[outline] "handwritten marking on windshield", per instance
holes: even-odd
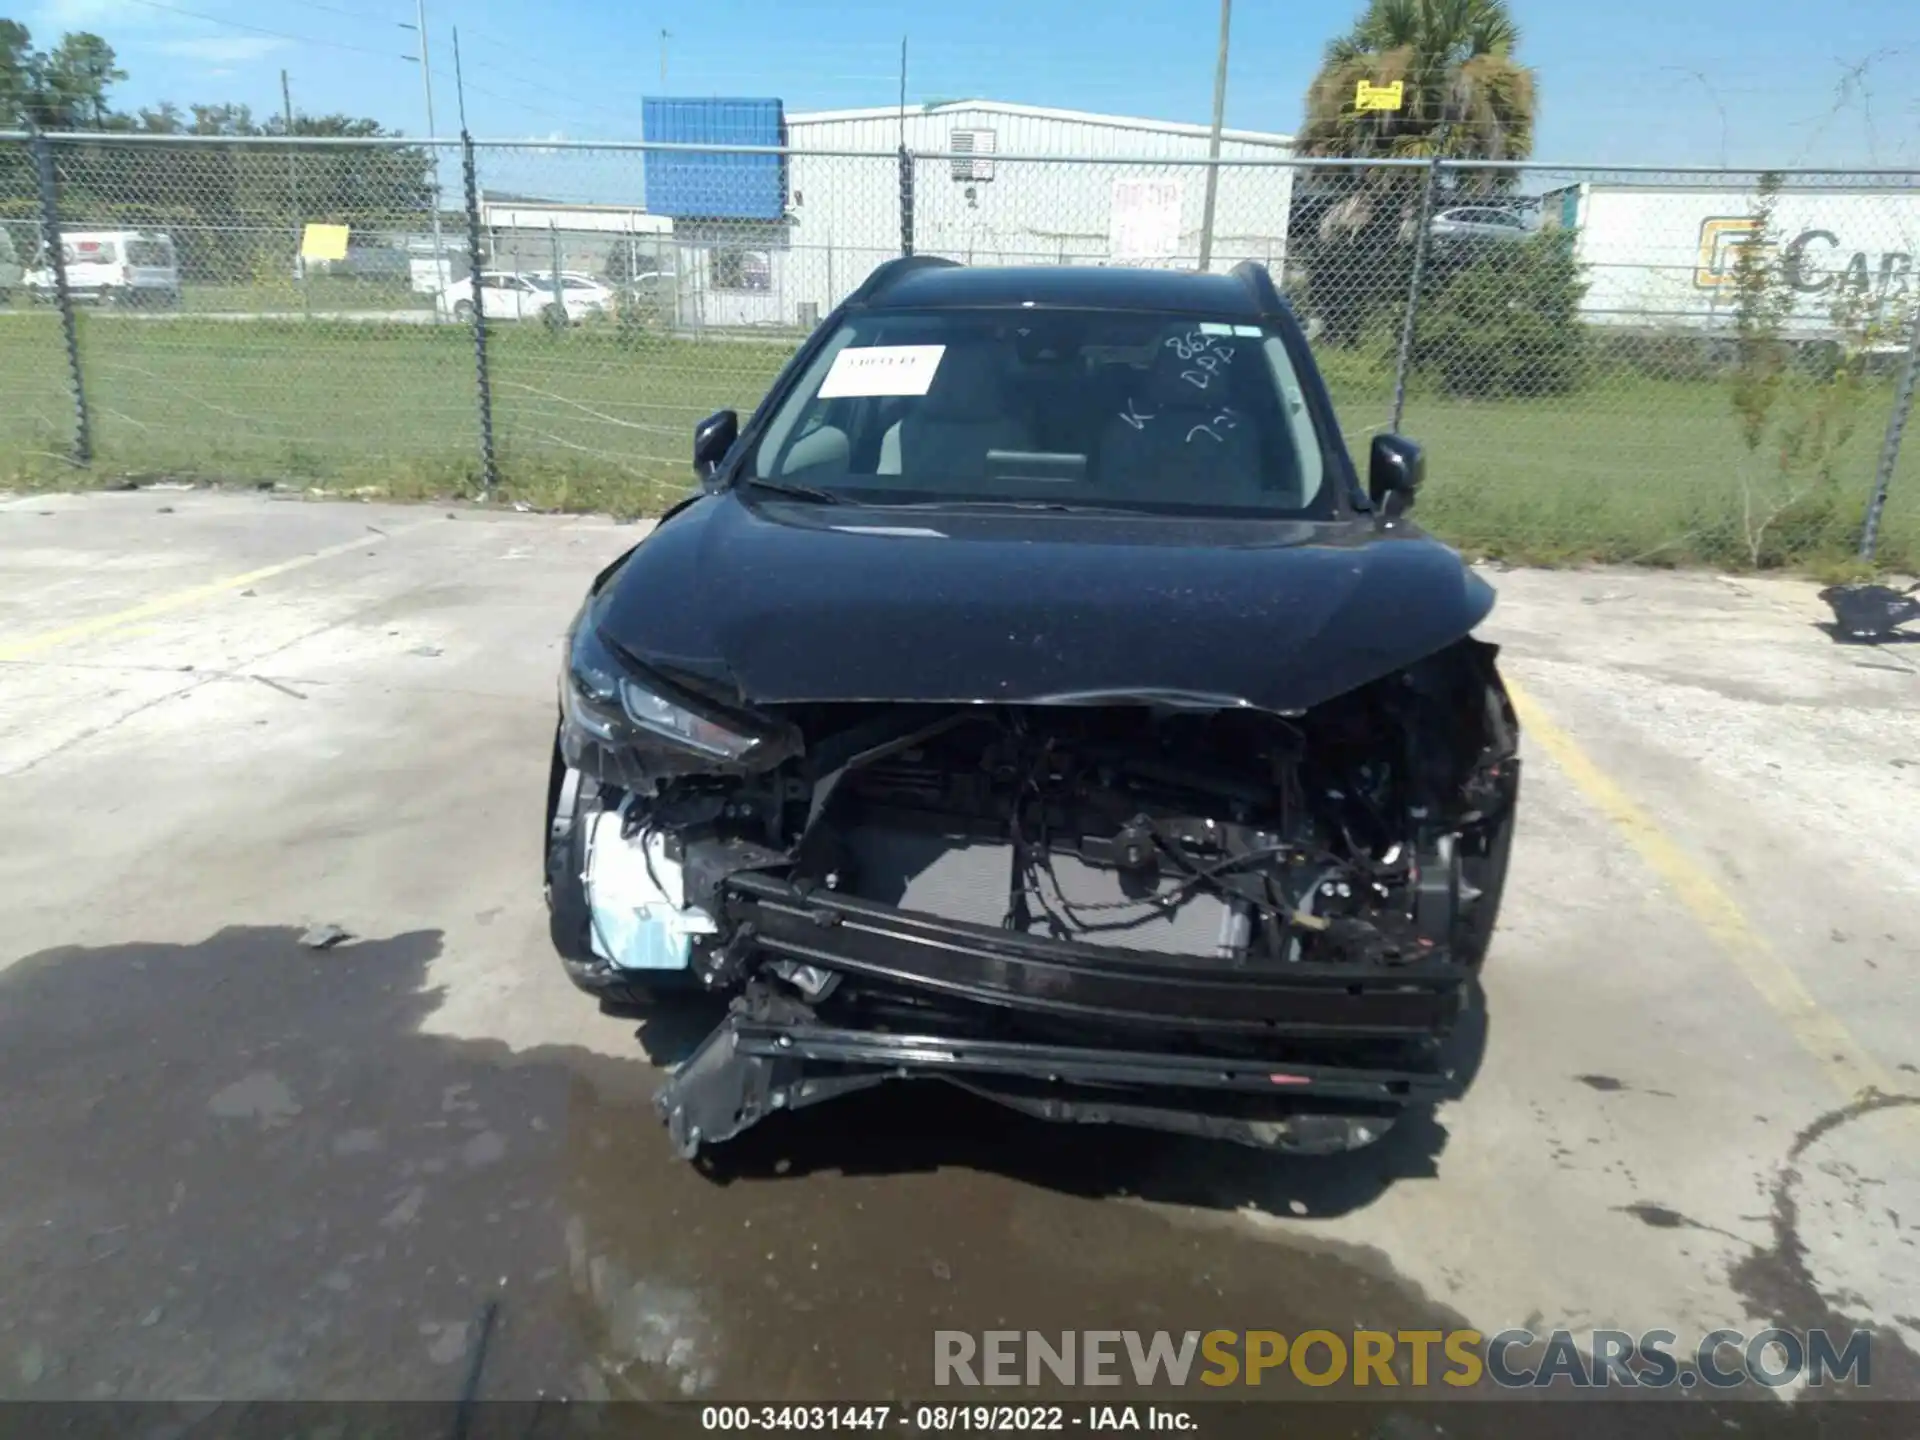
[[[1181,371],[1181,378],[1198,389],[1206,390],[1220,367],[1231,364],[1235,351],[1231,344],[1221,345],[1217,336],[1198,330],[1170,337],[1164,343],[1165,347],[1172,349],[1180,360],[1191,362],[1195,368]]]
[[[1155,414],[1143,414],[1137,413],[1136,402],[1129,396],[1126,407],[1119,417],[1138,431],[1144,430],[1146,422],[1156,418]]]
[[[1229,408],[1224,410],[1213,417],[1208,423],[1194,426],[1187,432],[1186,443],[1191,444],[1197,434],[1206,434],[1218,443],[1224,443],[1224,437],[1211,427],[1218,426],[1227,430],[1237,428],[1238,418]]]

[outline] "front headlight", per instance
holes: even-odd
[[[767,736],[733,728],[648,687],[597,637],[591,615],[583,615],[574,630],[561,686],[564,711],[568,724],[598,745],[617,750],[662,740],[713,760],[735,763],[746,759],[767,742]]]

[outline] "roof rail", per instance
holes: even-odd
[[[885,262],[876,267],[844,303],[857,304],[872,299],[888,289],[906,275],[922,269],[959,267],[961,262],[943,257],[928,255],[902,256]]]
[[[1229,272],[1253,297],[1263,314],[1279,314],[1290,308],[1276,286],[1266,266],[1249,258],[1240,262]]]

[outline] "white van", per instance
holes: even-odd
[[[6,225],[0,223],[0,307],[10,303],[13,290],[22,284],[24,272],[19,262],[15,243]]]
[[[180,292],[176,254],[168,235],[135,231],[102,231],[98,232],[63,232],[61,239],[68,289],[75,301],[122,306],[145,305],[178,306]],[[37,300],[54,299],[55,283],[51,264],[43,263],[25,276],[25,286]]]

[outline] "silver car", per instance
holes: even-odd
[[[1430,221],[1430,234],[1437,239],[1472,238],[1501,239],[1523,239],[1529,230],[1524,216],[1516,210],[1493,206],[1457,206],[1439,210]]]

